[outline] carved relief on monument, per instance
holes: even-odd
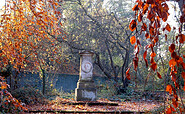
[[[82,64],[81,68],[82,66],[82,71],[86,73],[89,73],[92,69],[92,64],[88,61],[83,61]]]

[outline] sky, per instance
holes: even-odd
[[[5,0],[0,0],[0,10],[5,3]]]

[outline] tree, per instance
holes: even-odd
[[[22,69],[27,69],[34,71],[41,69],[42,71],[47,69],[51,67],[49,66],[61,62],[60,58],[62,54],[58,55],[56,54],[61,52],[59,49],[61,46],[57,44],[56,39],[51,38],[48,34],[60,34],[64,32],[59,28],[62,24],[57,21],[61,14],[57,9],[57,8],[62,6],[58,5],[59,1],[49,0],[6,0],[3,11],[5,13],[1,14],[0,27],[1,31],[0,32],[0,56],[1,64],[0,62],[1,75],[6,78],[6,72],[10,72],[7,69],[10,67],[11,70],[15,70],[18,74]]]
[[[123,86],[126,86],[126,81],[125,73],[128,67],[129,63],[129,58],[132,53],[130,49],[129,37],[133,33],[128,30],[128,24],[129,24],[127,20],[126,15],[122,16],[117,16],[116,12],[106,11],[108,10],[104,8],[102,0],[92,1],[89,0],[85,1],[77,0],[77,2],[64,2],[63,12],[64,16],[65,16],[63,28],[67,33],[67,39],[63,39],[60,35],[56,38],[59,42],[66,43],[71,49],[71,53],[78,53],[79,50],[89,50],[95,52],[95,65],[99,67],[99,68],[109,79],[113,79],[116,83],[121,80]],[[121,75],[121,79],[117,77]],[[118,88],[121,85],[117,85]],[[66,8],[65,6],[66,3]],[[121,8],[124,6],[120,7]],[[52,36],[55,37],[57,36]]]
[[[165,0],[160,1],[148,0],[145,2],[141,1],[143,0],[138,0],[135,5],[132,9],[135,13],[135,17],[131,22],[129,26],[130,30],[136,32],[136,34],[130,38],[131,43],[136,46],[135,47],[135,56],[133,60],[133,62],[134,70],[137,72],[138,63],[139,59],[138,57],[139,51],[141,45],[140,42],[139,35],[144,34],[145,34],[145,38],[148,40],[148,44],[146,45],[144,54],[143,55],[143,59],[145,60],[147,68],[149,65],[148,60],[146,59],[148,52],[152,52],[150,54],[150,67],[154,73],[155,71],[159,78],[162,78],[160,73],[158,71],[158,66],[155,58],[156,58],[157,54],[156,53],[155,48],[161,44],[158,42],[165,38],[167,41],[169,36],[169,35],[165,34],[163,38],[159,36],[162,35],[162,31],[168,31],[168,32],[172,31],[170,24],[166,23],[166,25],[165,26],[161,26],[161,22],[166,22],[168,18],[169,14],[168,10],[169,10],[168,6]],[[178,2],[180,9],[181,13],[182,13],[178,21],[180,24],[179,28],[177,29],[178,31],[174,37],[171,43],[168,48],[171,55],[171,58],[168,63],[171,71],[170,72],[171,79],[173,83],[166,86],[166,91],[173,95],[172,104],[166,109],[166,113],[171,113],[176,110],[177,110],[178,106],[182,114],[182,108],[185,109],[185,107],[182,101],[180,91],[183,88],[185,92],[185,85],[184,83],[184,88],[179,82],[179,79],[184,79],[185,83],[185,79],[184,73],[185,69],[185,61],[184,63],[185,54],[183,49],[184,47],[184,43],[185,39],[184,30],[183,26],[185,21],[185,9],[184,0],[178,0]],[[180,96],[181,104],[182,106],[178,103],[179,99]],[[127,76],[130,76],[129,72],[130,68],[127,72]],[[141,24],[141,27],[138,27],[139,24]],[[172,28],[175,29],[177,28]]]
[[[4,12],[1,16],[1,40],[0,38],[1,46],[0,48],[1,52],[1,71],[4,72],[3,69],[9,68],[11,65],[11,69],[17,72],[14,76],[15,83],[17,77],[20,72],[24,70],[39,71],[39,68],[41,71],[45,70],[51,73],[58,64],[62,62],[61,44],[57,43],[55,38],[51,38],[47,33],[54,34],[59,34],[64,32],[59,28],[62,24],[58,22],[58,19],[61,15],[58,9],[60,6],[58,1],[56,2],[52,0],[43,0],[39,1],[35,0],[30,0],[32,1],[26,0],[22,1],[18,0],[6,0],[5,9],[4,7]],[[11,87],[17,88],[16,85],[18,84],[12,84]]]

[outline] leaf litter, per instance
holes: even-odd
[[[119,111],[124,111],[141,112],[146,112],[152,110],[156,109],[154,108],[159,108],[163,103],[155,101],[136,101],[138,102],[128,101],[122,102],[118,101],[114,102],[110,101],[107,99],[100,99],[96,101],[76,101],[73,99],[67,99],[59,98],[59,97],[54,100],[47,103],[48,104],[43,104],[27,105],[26,108],[28,109],[28,113],[30,111],[91,111],[89,112],[98,111],[102,112]],[[97,103],[97,105],[88,105],[91,103]],[[117,102],[117,106],[113,105],[115,106],[108,105],[110,104],[114,104],[114,103],[116,104]],[[103,104],[102,106],[101,104],[102,102]],[[107,105],[104,104],[107,103]],[[99,102],[100,104],[98,104]]]

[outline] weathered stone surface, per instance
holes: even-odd
[[[77,88],[75,90],[75,100],[78,101],[95,101],[96,99],[96,89],[94,83],[93,79],[92,81],[93,74],[93,70],[92,59],[93,53],[88,51],[84,51],[80,53],[80,70],[79,79],[77,84]]]
[[[94,88],[88,88],[82,89],[84,88],[76,88],[75,91],[75,100],[78,101],[95,101],[96,99],[96,89]]]

